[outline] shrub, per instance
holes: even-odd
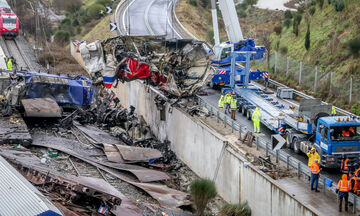
[[[202,7],[206,8],[210,8],[211,6],[211,1],[209,0],[200,0],[200,3]]]
[[[70,33],[66,31],[60,30],[59,30],[56,32],[54,37],[57,42],[64,43],[68,42],[70,38]]]
[[[288,52],[288,47],[287,46],[284,46],[280,47],[280,52],[281,54],[286,55]]]
[[[300,24],[302,19],[302,14],[300,13],[296,13],[295,18],[294,16],[294,21],[298,23],[296,24]]]
[[[197,0],[188,0],[187,2],[191,5],[196,6],[197,6]]]
[[[306,50],[308,50],[310,49],[310,27],[308,24],[307,31],[305,37],[305,45],[304,43]]]
[[[112,1],[110,0],[97,0],[96,3],[96,4],[100,4],[106,7],[107,6],[112,6]]]
[[[323,7],[324,1],[325,0],[317,0],[318,6],[319,4],[320,9]]]
[[[277,35],[281,35],[282,31],[282,27],[280,26],[275,26],[273,30],[274,30],[274,31]]]
[[[197,215],[200,216],[204,215],[204,211],[207,204],[210,200],[216,197],[217,193],[215,185],[212,181],[204,179],[197,179],[193,181],[192,181],[190,185],[190,194],[191,194],[194,201],[197,211]]]
[[[289,19],[285,19],[283,22],[283,26],[286,26],[284,27],[289,28],[291,24],[291,20]]]
[[[360,115],[360,104],[356,103],[357,104],[353,104],[351,107],[351,112],[357,115]]]
[[[316,8],[314,6],[310,8],[309,11],[310,15],[314,15],[316,11]]]
[[[318,0],[312,0],[310,3],[311,7],[312,6],[316,5],[317,1]]]
[[[258,2],[258,0],[244,0],[244,2],[248,5],[252,7],[252,6],[257,4]]]
[[[238,13],[239,17],[242,18],[246,18],[247,17],[247,13],[243,10],[240,10]]]
[[[227,204],[222,207],[219,213],[219,216],[251,216],[251,210],[247,203],[248,202],[243,202],[245,203],[237,204]]]
[[[213,30],[208,30],[207,33],[207,41],[211,43],[209,44],[214,44],[214,34]]]
[[[293,32],[297,37],[298,35],[298,24],[294,19],[293,24]]]
[[[290,10],[286,10],[284,14],[285,19],[292,19],[293,17],[292,12]]]
[[[347,44],[347,46],[349,51],[354,57],[358,57],[360,53],[360,38],[356,38],[352,40],[350,40]]]
[[[343,10],[345,7],[345,5],[344,0],[334,0],[333,3],[333,4],[335,11],[339,12]]]
[[[87,16],[91,18],[93,17],[94,18],[99,18],[100,16],[100,11],[103,10],[105,11],[105,7],[103,5],[99,4],[94,4],[90,6],[87,10]]]

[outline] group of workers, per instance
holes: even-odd
[[[342,210],[343,201],[344,199],[345,211],[348,211],[348,201],[349,191],[357,195],[360,195],[360,168],[358,164],[350,165],[350,159],[343,155],[341,163],[341,170],[343,174],[341,180],[339,180],[336,189],[336,193],[338,194],[339,202],[339,212],[343,211]],[[310,166],[311,174],[311,181],[310,186],[312,191],[319,192],[317,188],[318,186],[319,175],[321,170],[320,165],[320,156],[317,152],[315,148],[313,148],[307,153],[308,159],[309,157],[308,164],[309,168]]]
[[[11,71],[13,70],[13,66],[15,62],[14,63],[14,59],[13,57],[9,57],[8,54],[5,54],[5,55],[4,59],[6,64],[7,70]]]
[[[236,96],[234,92],[231,94],[230,90],[227,94],[223,95],[222,93],[218,102],[218,107],[221,113],[225,108],[224,113],[226,114],[230,113],[230,109],[231,111],[231,119],[236,120],[236,111],[238,107],[237,106],[237,100]],[[254,126],[254,133],[260,133],[260,126],[261,114],[258,107],[257,106],[255,110],[253,113],[251,118],[253,122]]]

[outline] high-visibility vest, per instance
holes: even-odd
[[[341,170],[344,171],[348,171],[349,169],[349,165],[348,164],[349,160],[347,157],[344,161],[344,158],[341,163]]]
[[[12,64],[12,59],[9,59],[7,63],[7,69],[11,71],[12,71],[13,66],[12,68],[13,65]]]
[[[224,102],[225,104],[224,100],[224,96],[222,95],[219,100],[218,103],[218,107],[220,108],[224,108]]]
[[[360,169],[359,167],[358,170],[357,168],[355,172],[354,175],[358,176]]]
[[[311,166],[310,168],[312,173],[315,174],[321,173],[320,172],[319,166],[315,161]]]
[[[338,190],[342,192],[349,192],[350,187],[349,186],[349,181],[348,181],[344,183],[343,182],[341,179],[338,183],[337,187],[335,188]]]
[[[331,114],[336,115],[336,110],[334,106],[332,106]]]
[[[350,132],[343,130],[342,132],[342,136],[347,137],[351,136],[350,135]]]
[[[225,103],[226,103],[230,104],[232,99],[232,96],[230,95],[226,95],[225,98]]]
[[[232,99],[230,106],[231,109],[237,109],[237,100],[236,99]]]
[[[261,115],[259,111],[255,111],[252,115],[252,120],[260,120],[261,119]]]

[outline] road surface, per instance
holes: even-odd
[[[121,9],[118,23],[120,24],[120,33],[124,35],[142,36],[149,35],[166,36],[167,39],[174,38],[181,38],[183,37],[180,32],[174,24],[173,26],[172,13],[172,9],[175,2],[171,0],[131,0],[127,1]]]

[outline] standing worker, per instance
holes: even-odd
[[[231,94],[232,93],[228,92],[227,93],[225,96],[225,114],[230,113],[230,104],[232,99]]]
[[[237,100],[235,94],[232,98],[230,106],[231,110],[231,119],[236,120],[235,118],[236,114],[237,106]]]
[[[254,127],[254,133],[260,133],[260,128],[261,112],[260,114],[259,109],[257,106],[253,114],[252,115],[252,119]]]
[[[336,114],[336,110],[334,106],[332,106],[331,112],[331,116],[336,116],[337,112]]]
[[[7,70],[12,71],[13,69],[13,62],[12,58],[9,58],[7,62]]]
[[[349,172],[349,157],[348,159],[346,155],[342,155],[341,168],[341,172],[346,173],[344,174],[348,174]]]
[[[336,188],[336,193],[338,193],[339,203],[339,212],[343,211],[342,210],[342,200],[345,199],[345,210],[347,213],[348,209],[348,195],[350,187],[348,179],[346,174],[343,174],[342,177],[341,181],[340,179],[339,181]]]
[[[9,59],[8,54],[5,54],[5,56],[4,58],[6,65]]]
[[[321,169],[320,168],[318,163],[318,159],[315,159],[310,168],[311,170],[311,190],[315,190],[315,192],[320,192],[317,189],[318,185],[319,175]],[[314,182],[315,184],[315,189],[314,186]]]
[[[224,107],[225,101],[225,96],[223,95],[222,94],[218,102],[219,111],[222,112]]]
[[[100,16],[103,17],[104,15],[104,10],[101,9],[100,12]]]
[[[308,159],[309,157],[308,162],[308,166],[311,167],[311,166],[315,161],[315,159],[317,159],[319,164],[320,164],[320,155],[317,153],[315,148],[313,146],[310,151],[307,153]]]

